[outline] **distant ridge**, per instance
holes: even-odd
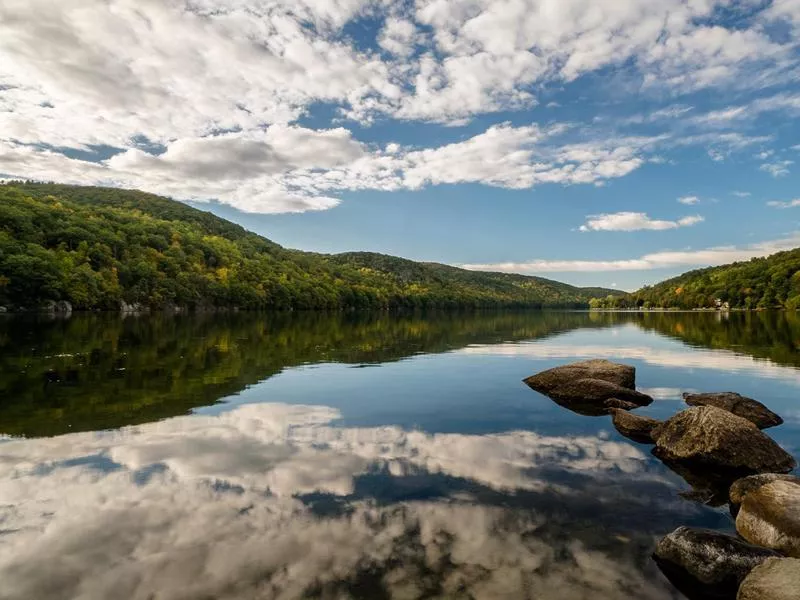
[[[590,306],[597,308],[736,309],[800,308],[800,248],[730,264],[694,270],[626,295],[593,299]]]
[[[261,310],[417,309],[422,308],[587,308],[591,297],[621,292],[599,288],[581,288],[538,277],[469,271],[437,263],[422,263],[380,254],[362,252],[328,255],[290,250],[219,217],[173,200],[138,191],[52,184],[11,182],[0,186],[0,305],[10,309],[34,309],[67,301],[75,310],[177,307],[191,309],[235,308]]]

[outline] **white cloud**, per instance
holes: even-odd
[[[622,212],[618,213],[593,215],[588,216],[586,224],[579,227],[580,231],[623,231],[654,230],[665,230],[694,225],[703,221],[703,217],[698,215],[683,217],[673,221],[651,219],[646,213],[630,212]]]
[[[647,254],[637,258],[605,260],[588,259],[584,260],[534,260],[516,263],[511,262],[503,263],[469,264],[459,266],[472,270],[532,274],[560,272],[625,271],[632,271],[691,266],[715,266],[757,257],[764,257],[780,251],[793,249],[800,246],[800,232],[791,237],[754,244],[742,247],[728,246],[714,247],[700,250],[666,251]]]
[[[800,95],[775,89],[779,82],[792,81],[798,67],[794,41],[770,37],[766,25],[783,18],[795,23],[795,0],[775,3],[757,14],[749,27],[726,28],[717,22],[717,9],[728,4],[722,0],[651,0],[597,3],[590,0],[422,0],[402,5],[385,0],[204,0],[188,4],[177,0],[112,0],[90,3],[80,0],[10,0],[0,4],[0,174],[138,187],[183,198],[216,199],[250,211],[277,212],[323,209],[336,205],[341,191],[415,189],[426,184],[475,182],[518,189],[545,183],[596,184],[627,175],[649,161],[664,160],[654,151],[703,144],[715,160],[723,160],[731,153],[773,138],[739,131],[721,131],[767,110],[792,115],[800,108]],[[431,121],[458,126],[476,116],[536,106],[539,89],[568,88],[579,76],[617,70],[635,91],[670,98],[667,105],[628,121],[628,125],[668,125],[691,120],[692,107],[674,96],[709,86],[736,87],[767,96],[698,116],[689,135],[626,136],[569,123],[576,137],[541,143],[552,136],[551,125],[493,126],[467,140],[426,148],[403,148],[382,139],[383,153],[339,127],[343,116],[367,125],[379,119]],[[97,146],[118,148],[122,154],[101,164],[57,158],[63,148],[88,150]],[[319,105],[327,105],[335,115],[315,131],[296,124]],[[377,23],[374,49],[345,27]],[[163,156],[148,156],[149,143],[167,147]],[[475,158],[480,150],[488,151],[486,166]],[[464,168],[447,161],[466,160]]]
[[[689,205],[689,206],[698,204],[701,200],[696,196],[690,195],[692,196],[684,196],[677,199],[678,202],[685,205]]]
[[[759,170],[769,173],[772,176],[776,178],[785,176],[790,173],[789,167],[795,162],[791,160],[783,160],[770,163],[765,163],[759,166]]]
[[[381,47],[391,53],[403,57],[407,57],[414,53],[416,43],[422,41],[416,26],[413,22],[407,19],[395,17],[387,17],[383,28],[379,35],[378,42]]]
[[[788,201],[770,201],[766,204],[771,207],[784,209],[789,208],[800,206],[800,198],[795,199]]]
[[[599,142],[567,143],[558,138],[566,131],[561,125],[542,129],[534,125],[521,127],[500,124],[463,141],[420,150],[389,143],[384,152],[359,142],[346,129],[313,130],[296,126],[274,125],[263,130],[178,139],[168,144],[165,152],[157,156],[134,148],[99,163],[70,159],[54,151],[0,142],[0,173],[19,177],[75,183],[122,185],[183,199],[202,200],[215,198],[245,211],[266,213],[323,210],[339,204],[334,194],[350,190],[414,190],[433,185],[472,183],[522,190],[546,183],[573,184],[594,184],[625,175],[643,165],[653,138],[618,138]]]
[[[733,191],[732,194],[733,195],[737,197],[742,198],[750,197],[752,194],[751,192],[741,191]]]

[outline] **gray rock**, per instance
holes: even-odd
[[[763,473],[742,478],[737,480],[731,485],[729,493],[730,502],[736,505],[740,505],[748,493],[768,483],[775,481],[784,481],[793,482],[800,487],[800,478],[787,474]]]
[[[3,306],[0,306],[0,314],[7,313],[8,311],[7,307]]]
[[[55,312],[63,314],[68,314],[72,313],[73,309],[72,304],[68,301],[60,301],[56,303]]]
[[[653,453],[661,459],[673,461],[688,461],[704,467],[718,468],[743,475],[757,473],[786,473],[795,468],[796,462],[790,455],[749,421],[719,408],[708,406],[690,408],[679,413],[655,428],[652,433],[656,446]]]
[[[605,410],[605,400],[616,399],[632,403],[638,406],[649,405],[654,400],[649,396],[601,379],[585,378],[569,381],[549,391],[545,394],[560,403],[572,403],[597,406],[600,410],[599,414],[603,414]]]
[[[769,558],[751,570],[740,586],[736,600],[800,600],[800,560],[792,558]]]
[[[658,542],[653,557],[658,566],[669,580],[685,595],[692,600],[731,599],[735,598],[738,588],[750,571],[769,558],[779,556],[776,552],[749,544],[735,537],[711,530],[685,527],[680,527]]]
[[[128,303],[124,301],[120,301],[120,311],[123,313],[137,313],[144,312],[146,309],[139,303]]]
[[[713,406],[725,410],[752,422],[761,429],[776,426],[783,423],[783,419],[756,400],[746,397],[734,392],[720,392],[718,393],[700,393],[694,394],[684,393],[683,397],[686,403],[691,406]]]
[[[639,408],[638,404],[628,401],[621,400],[617,398],[611,398],[611,399],[604,401],[603,405],[608,409],[616,408],[617,409],[621,409],[627,411]]]
[[[626,410],[622,410],[617,408],[612,408],[608,410],[612,416],[612,421],[616,429],[624,436],[634,441],[641,443],[654,443],[652,437],[652,430],[662,422],[649,417],[632,414]]]
[[[546,394],[565,384],[578,379],[594,379],[606,381],[631,390],[635,389],[635,368],[601,359],[596,359],[572,363],[546,370],[525,379],[525,383],[535,390]]]
[[[736,529],[741,536],[752,543],[776,550],[793,557],[800,558],[800,485],[796,481],[784,480],[775,480],[748,491],[744,497],[736,518]]]

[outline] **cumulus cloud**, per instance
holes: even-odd
[[[684,196],[678,198],[677,201],[682,204],[691,206],[699,203],[700,199],[696,196]]]
[[[795,233],[790,237],[744,246],[722,246],[698,250],[666,251],[647,254],[637,258],[604,260],[591,259],[581,260],[534,260],[516,263],[512,262],[503,263],[467,264],[459,266],[472,270],[532,274],[560,272],[632,271],[691,266],[712,266],[747,260],[756,257],[764,257],[780,251],[793,249],[800,245],[800,233]]]
[[[292,125],[274,125],[257,132],[237,132],[175,140],[160,155],[133,148],[100,162],[73,159],[53,150],[0,142],[0,173],[19,177],[75,183],[123,185],[182,199],[201,200],[215,198],[248,212],[299,212],[332,208],[340,202],[333,194],[353,190],[414,190],[433,185],[473,183],[520,190],[547,183],[574,184],[595,184],[626,175],[642,165],[655,139],[626,137],[595,142],[568,142],[562,139],[566,129],[560,126],[541,128],[535,125],[517,127],[501,123],[463,141],[420,150],[389,143],[384,150],[361,143],[347,129],[314,130]]]
[[[796,19],[795,5],[787,1],[756,9],[747,27],[728,28],[718,17],[723,1],[650,0],[599,5],[589,0],[523,0],[497,3],[486,0],[424,0],[402,5],[384,0],[203,0],[199,2],[118,0],[88,4],[79,0],[11,0],[0,7],[0,175],[138,187],[184,199],[216,199],[253,212],[292,212],[331,208],[343,191],[417,189],[421,186],[474,182],[519,189],[547,183],[595,184],[631,173],[647,162],[660,160],[655,152],[684,145],[706,145],[715,161],[771,137],[725,130],[753,115],[773,110],[793,115],[800,105],[796,92],[778,90],[778,83],[792,80],[798,68],[794,42],[768,36],[769,24]],[[567,86],[584,75],[618,69],[638,90],[670,97],[710,86],[747,86],[756,97],[748,103],[695,116],[692,106],[674,100],[627,124],[645,127],[695,118],[693,131],[677,137],[668,132],[635,137],[568,124],[489,126],[469,138],[419,149],[384,143],[386,150],[361,142],[344,127],[351,118],[363,125],[382,119],[464,124],[476,116],[536,106],[541,88]],[[321,105],[333,114],[314,130],[297,124]],[[67,159],[77,150],[88,152],[118,153],[108,161]],[[575,131],[573,139],[550,140],[552,128]],[[348,25],[368,32],[371,22],[375,30],[356,40]],[[453,167],[449,161],[464,159],[470,168]],[[481,149],[487,152],[486,165],[474,159]]]
[[[579,230],[584,232],[591,231],[619,231],[662,230],[675,229],[681,227],[691,226],[704,221],[703,217],[698,215],[682,217],[674,221],[651,219],[646,213],[632,212],[618,212],[620,213],[590,215],[585,225],[580,226]]]

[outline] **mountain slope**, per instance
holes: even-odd
[[[14,308],[34,308],[46,302],[67,300],[77,309],[116,309],[121,301],[155,307],[172,305],[192,308],[235,307],[250,309],[430,308],[437,307],[586,307],[590,297],[614,291],[579,288],[540,278],[468,271],[444,265],[415,262],[379,254],[355,253],[332,256],[289,250],[224,219],[168,199],[136,191],[29,183],[13,183],[0,186],[0,304]]]
[[[726,302],[730,308],[754,309],[759,308],[786,308],[795,309],[800,307],[800,248],[774,254],[768,257],[691,271],[652,286],[648,286],[623,297],[592,300],[591,305],[599,308],[603,307],[624,308],[631,307],[692,309],[697,308],[713,308]]]

